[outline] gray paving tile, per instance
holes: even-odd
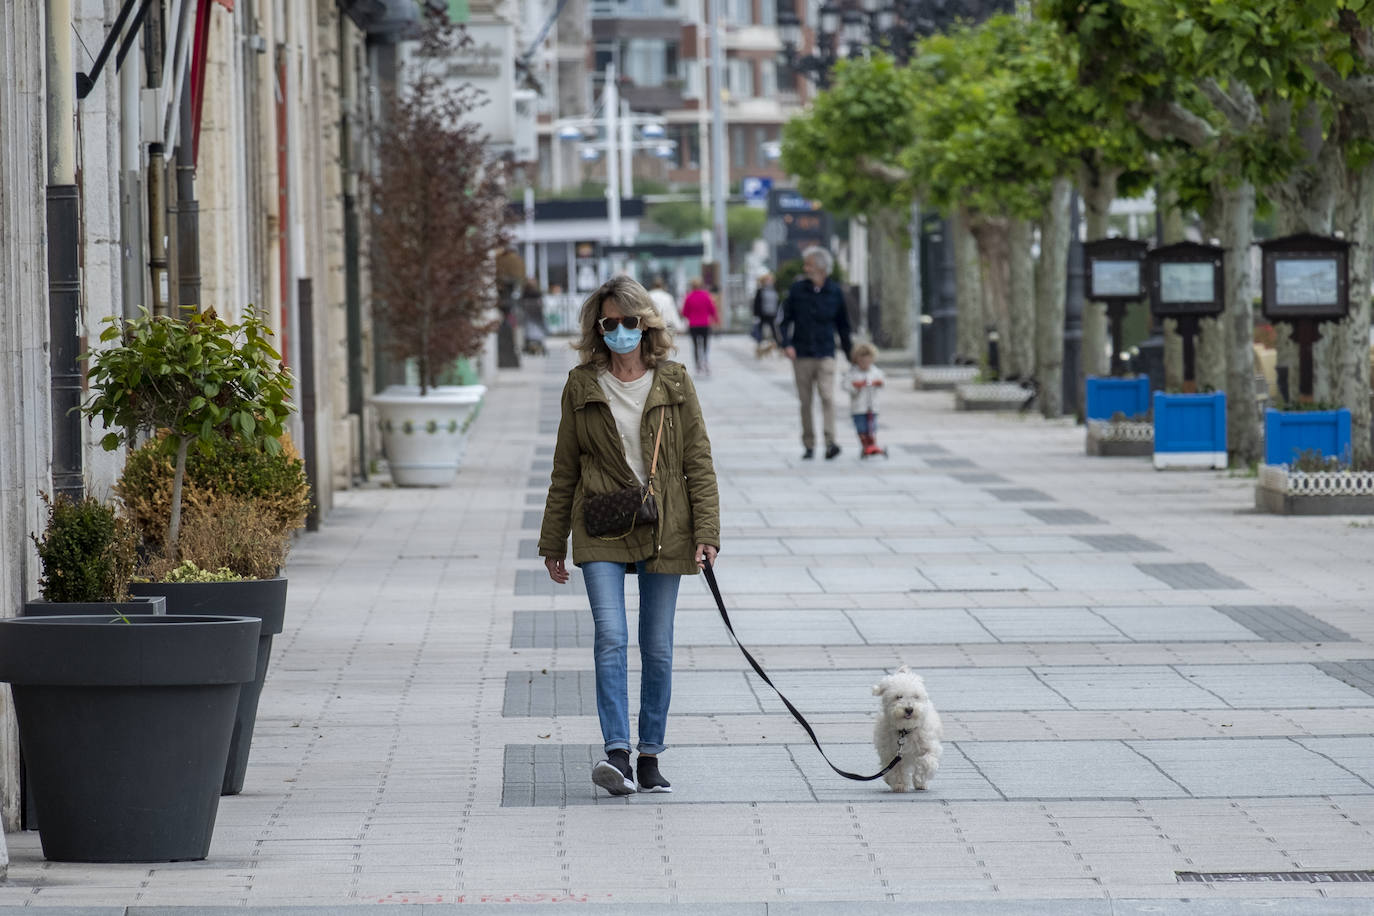
[[[967,484],[992,484],[1009,482],[1004,476],[991,472],[977,471],[975,472],[956,472],[949,475],[954,479]]]
[[[1129,534],[1089,534],[1072,536],[1076,539],[1099,551],[1106,552],[1162,552],[1166,549],[1151,541]]]
[[[1146,563],[1136,564],[1139,570],[1158,579],[1173,588],[1180,589],[1213,590],[1224,589],[1244,589],[1248,587],[1243,582],[1219,573],[1205,563],[1188,562],[1190,563]]]
[[[542,527],[543,513],[542,509],[537,511],[526,511],[522,513],[522,519],[521,526],[523,530],[538,530]]]
[[[538,539],[534,538],[524,538],[519,541],[517,555],[518,559],[539,559],[538,546]]]
[[[570,580],[564,584],[554,582],[545,568],[516,570],[512,593],[517,596],[558,595],[585,595],[585,589],[580,571],[575,567],[569,567]]]
[[[1374,697],[1331,676],[1316,666],[1303,664],[1248,664],[1244,665],[1178,665],[1177,672],[1197,686],[1213,693],[1234,708],[1269,709],[1319,708],[1330,707],[1360,708],[1374,705]]]
[[[1266,641],[1285,642],[1353,641],[1350,635],[1317,619],[1298,608],[1284,605],[1265,606],[1255,605],[1216,605],[1215,609]]]
[[[923,455],[944,455],[948,454],[948,449],[944,446],[937,443],[904,443],[897,446],[899,450],[910,454]]]
[[[1285,797],[1363,794],[1374,792],[1373,785],[1327,758],[1295,741],[1271,738],[1183,739],[1126,742],[1191,794],[1200,797]]]
[[[951,469],[972,468],[976,467],[975,462],[969,459],[961,457],[930,457],[925,459],[928,466],[932,468],[941,469]]]
[[[987,489],[989,493],[999,500],[1007,502],[1050,502],[1054,501],[1051,496],[1038,489],[1022,487],[1015,488]]]
[[[1187,798],[1187,790],[1159,770],[1152,761],[1119,741],[1032,742],[960,742],[960,749],[1007,798]]]
[[[1265,641],[1266,637],[1254,631],[1220,609],[1208,606],[1115,606],[1097,608],[1096,613],[1134,641],[1146,642],[1199,641]]]
[[[1076,509],[1026,509],[1026,513],[1046,524],[1057,525],[1106,524],[1103,520],[1085,511]]]
[[[1374,696],[1374,659],[1355,659],[1338,662],[1320,662],[1315,664],[1317,668],[1340,681]]]

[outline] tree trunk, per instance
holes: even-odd
[[[1050,198],[1041,228],[1040,260],[1037,269],[1036,312],[1036,361],[1040,408],[1043,416],[1057,419],[1063,412],[1063,350],[1069,243],[1070,239],[1070,201],[1073,188],[1070,179],[1058,178],[1053,182]]]
[[[182,510],[182,497],[188,449],[193,437],[183,436],[179,439],[175,462],[172,486],[170,519],[164,547],[164,555],[175,563],[179,558],[179,538]]]
[[[1174,318],[1161,321],[1164,344],[1164,383],[1166,391],[1176,392],[1181,390],[1183,378],[1182,338],[1177,331],[1177,322]],[[1167,245],[1184,241],[1186,236],[1183,214],[1178,205],[1176,193],[1165,191],[1159,193],[1158,204],[1162,212],[1162,244]]]
[[[1224,317],[1199,319],[1197,337],[1195,341],[1195,374],[1196,390],[1201,392],[1230,390],[1228,383],[1228,366],[1231,362],[1228,341],[1228,324]],[[1228,201],[1225,190],[1217,189],[1214,193],[1212,203],[1204,217],[1202,229],[1204,237],[1222,239],[1227,238]],[[1230,291],[1230,278],[1226,277],[1226,287]],[[1182,335],[1179,339],[1181,364]],[[1228,402],[1233,398],[1228,393]]]
[[[912,276],[909,254],[911,242],[908,231],[909,212],[903,209],[883,209],[872,214],[870,221],[870,241],[877,240],[877,276],[880,280],[881,321],[884,346],[904,350],[911,346],[910,311]]]
[[[1374,279],[1374,162],[1346,174],[1349,185],[1340,214],[1340,224],[1345,230],[1345,238],[1351,242],[1349,268],[1350,312],[1340,323],[1329,323],[1324,326],[1324,337],[1331,338],[1330,365],[1334,379],[1334,401],[1351,410],[1352,460],[1358,464],[1371,458],[1370,425],[1370,342],[1371,304],[1368,292]]]
[[[1086,238],[1091,241],[1108,237],[1109,231],[1109,210],[1115,195],[1117,179],[1122,170],[1118,168],[1105,168],[1095,163],[1081,167],[1079,181],[1084,210]],[[1084,376],[1104,376],[1110,374],[1112,354],[1108,353],[1109,325],[1106,306],[1100,302],[1086,301],[1084,307],[1082,326],[1082,355]]]
[[[955,254],[957,315],[956,320],[957,358],[980,366],[985,362],[985,342],[986,332],[983,308],[982,278],[976,243],[970,232],[968,214],[961,208],[955,211],[950,220],[950,230],[952,234]]]
[[[1006,349],[1012,338],[1010,319],[1010,221],[1004,217],[991,217],[979,215],[972,219],[970,229],[976,241],[984,285],[984,313],[986,322],[997,330],[999,356],[998,377],[1005,378],[1009,375]]]
[[[1022,379],[1035,378],[1035,268],[1033,254],[1033,224],[1027,219],[1013,218],[1010,222],[1009,234],[1010,286],[1010,339],[1002,342],[1000,350],[1004,355],[1004,377]]]
[[[1247,466],[1262,458],[1262,434],[1254,389],[1253,308],[1248,255],[1252,244],[1255,209],[1255,191],[1253,185],[1244,183],[1234,188],[1218,188],[1224,202],[1221,244],[1231,255],[1225,259],[1225,310],[1220,320],[1226,327],[1226,345],[1228,353],[1226,377],[1228,448],[1233,465]]]

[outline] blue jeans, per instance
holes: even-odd
[[[593,615],[597,707],[606,751],[631,748],[627,673],[628,631],[624,586],[625,564],[599,561],[584,563],[581,568]],[[639,631],[641,674],[638,752],[655,755],[666,749],[664,741],[671,691],[674,615],[680,580],[679,574],[646,574],[643,561],[636,564],[640,596]]]

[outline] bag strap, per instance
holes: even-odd
[[[895,767],[902,758],[900,751],[903,735],[898,737],[898,753],[876,774],[865,776],[849,772],[839,768],[829,759],[819,741],[815,732],[806,719],[776,686],[753,656],[742,644],[735,633],[713,571],[713,566],[708,558],[703,567],[706,580],[715,600],[721,617],[734,642],[757,674],[778,696],[794,718],[806,732],[815,746],[832,770],[844,778],[857,781],[872,781],[882,777]]]
[[[660,421],[656,435],[651,465],[646,486],[651,489],[656,472],[656,466],[664,420],[666,415],[666,411],[667,405],[661,405],[660,414]]]

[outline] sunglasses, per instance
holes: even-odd
[[[638,328],[640,324],[640,318],[637,316],[626,316],[622,318],[612,317],[603,317],[598,319],[596,323],[603,333],[609,333],[614,331],[618,327],[622,325],[628,330],[634,330]]]

